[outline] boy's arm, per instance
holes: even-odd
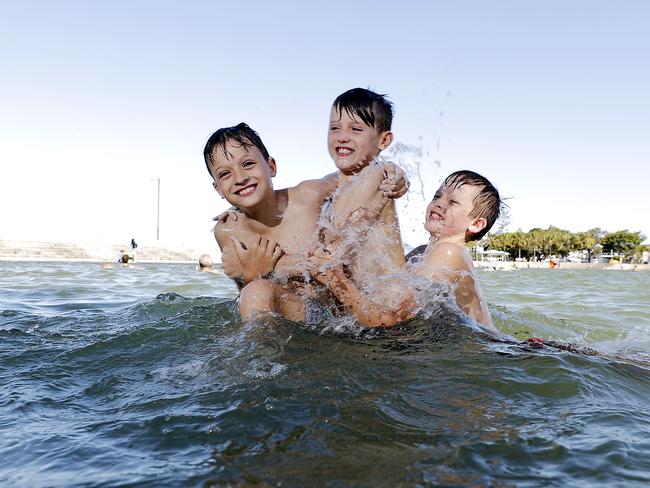
[[[387,162],[383,164],[383,178],[379,183],[376,189],[382,193],[385,197],[393,199],[399,198],[406,194],[409,188],[410,184],[403,169],[391,162]],[[298,185],[317,186],[319,191],[322,193],[322,198],[326,198],[334,192],[338,187],[338,172],[334,172],[329,174],[318,180],[307,180]]]
[[[379,190],[379,186],[384,177],[383,168],[377,164],[373,164],[364,169],[352,180],[346,184],[335,197],[329,210],[330,221],[336,229],[346,228],[351,221],[376,221],[389,200]]]
[[[294,198],[297,198],[304,203],[310,202],[320,206],[324,200],[330,196],[338,188],[338,173],[335,172],[318,179],[305,180],[297,184],[293,189]]]
[[[238,207],[232,206],[229,209],[214,217],[212,220],[217,222],[226,223],[230,218],[232,222],[238,220],[238,214],[242,213]]]
[[[390,309],[369,299],[354,283],[345,273],[341,267],[331,266],[331,257],[321,251],[317,251],[310,259],[312,265],[315,265],[312,273],[315,279],[328,288],[343,305],[349,313],[355,316],[360,324],[367,327],[387,327],[412,318],[416,315],[417,305],[414,297],[410,294],[403,299],[395,309]]]

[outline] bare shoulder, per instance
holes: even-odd
[[[414,268],[414,272],[429,279],[436,281],[445,280],[452,280],[456,281],[473,275],[473,265],[466,249],[458,244],[442,242],[434,245],[423,257],[422,261]]]
[[[441,242],[434,245],[426,259],[427,264],[432,264],[441,267],[445,267],[457,270],[472,270],[472,265],[467,249],[454,243]]]
[[[313,203],[315,202],[319,204],[336,190],[338,183],[337,173],[333,173],[319,179],[305,180],[295,186],[288,189],[290,200],[301,203]]]
[[[220,248],[223,249],[224,245],[229,243],[229,237],[236,237],[241,239],[241,235],[245,232],[248,226],[248,218],[244,215],[240,213],[236,221],[229,219],[225,222],[218,221],[213,228],[215,238]]]

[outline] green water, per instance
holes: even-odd
[[[522,270],[514,272],[481,272],[480,277],[497,326],[520,339],[542,337],[597,350],[597,356],[495,341],[476,334],[443,307],[431,317],[384,333],[340,332],[336,324],[310,329],[279,320],[262,324],[242,324],[238,318],[235,287],[223,276],[196,272],[193,266],[153,265],[108,269],[92,264],[34,263],[0,263],[0,486],[640,486],[650,483],[650,333],[650,273],[586,270]]]

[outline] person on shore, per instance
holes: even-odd
[[[131,240],[130,246],[131,250],[130,256],[131,260],[135,262],[136,258],[138,245],[133,237]]]
[[[243,123],[236,126],[220,129],[209,138],[204,150],[205,163],[214,180],[213,184],[218,193],[242,213],[236,218],[220,219],[215,226],[215,237],[222,252],[222,264],[225,273],[237,281],[242,288],[240,298],[240,313],[243,321],[258,315],[279,314],[290,320],[298,322],[313,322],[323,316],[320,304],[332,302],[332,297],[319,286],[297,281],[305,272],[304,267],[309,251],[317,245],[318,237],[316,232],[323,202],[348,178],[370,164],[374,157],[392,141],[390,126],[392,118],[392,106],[382,96],[365,91],[375,96],[368,101],[355,99],[337,105],[338,97],[332,110],[351,118],[351,114],[360,113],[353,128],[348,124],[341,130],[340,126],[330,127],[331,132],[340,132],[343,136],[330,139],[330,154],[339,156],[340,162],[335,159],[339,171],[317,180],[307,180],[293,187],[274,191],[271,179],[276,173],[276,162],[269,155],[257,133]],[[402,196],[408,187],[403,172],[391,164],[381,169],[382,181],[378,186],[391,198]],[[388,109],[388,117],[376,115],[382,100]],[[374,125],[380,119],[385,122],[380,125]]]
[[[418,283],[410,278],[414,276],[447,286],[453,294],[456,304],[464,314],[490,332],[500,334],[493,324],[472,263],[466,244],[473,240],[478,240],[489,231],[500,213],[501,201],[497,189],[484,177],[474,172],[465,170],[453,173],[446,178],[427,208],[424,226],[431,236],[428,244],[409,254],[410,261],[404,267],[402,276],[391,275],[386,277],[387,283],[393,286],[375,286],[373,295],[366,294],[355,284],[339,261],[335,258],[336,252],[325,247],[315,252],[310,259],[312,276],[330,290],[361,325],[369,327],[388,327],[415,317],[420,309],[418,298]],[[357,187],[354,192],[344,197],[357,201],[352,207],[365,208],[367,213],[362,217],[370,220],[376,218],[376,201],[382,198],[370,191],[360,192]],[[388,294],[395,295],[396,282],[401,292],[399,303],[389,306],[391,299]]]

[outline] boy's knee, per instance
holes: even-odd
[[[267,280],[257,280],[249,283],[241,290],[240,299],[240,313],[242,320],[246,320],[250,318],[254,315],[276,312],[275,299],[275,284]]]
[[[274,290],[274,283],[270,281],[266,280],[255,280],[247,284],[241,291],[241,296],[247,298],[251,298],[272,297]]]

